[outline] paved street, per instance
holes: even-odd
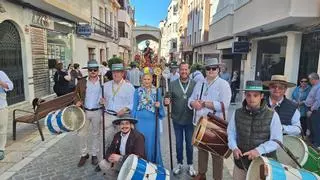
[[[88,160],[84,167],[78,168],[77,164],[79,160],[79,148],[78,150],[79,138],[73,133],[67,133],[69,134],[58,135],[61,137],[56,137],[60,140],[38,156],[34,158],[34,160],[29,163],[11,177],[10,179],[16,180],[23,179],[29,180],[30,179],[55,179],[98,179],[116,179],[117,174],[113,172],[110,172],[104,175],[102,173],[98,173],[94,172],[94,166],[90,165],[91,161]],[[168,170],[170,167],[169,153],[167,124],[164,124],[164,132],[162,135],[162,153],[164,161],[165,166]],[[231,168],[232,170],[232,161],[229,159],[225,161],[224,176],[225,180],[232,179],[230,173]],[[183,180],[193,179],[187,175],[187,171],[185,169],[182,174],[178,176],[171,176],[171,179],[185,179]],[[196,170],[197,168],[197,149],[195,148],[194,157],[194,162]],[[207,174],[208,178],[212,177],[211,165],[211,157],[209,163],[209,170]],[[175,162],[175,148],[173,145],[173,150],[174,164]],[[107,136],[111,135],[107,133]],[[232,110],[228,113],[230,114]]]

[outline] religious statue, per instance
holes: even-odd
[[[143,54],[145,62],[145,66],[151,67],[152,62],[153,64],[152,60],[154,52],[152,48],[149,47],[150,43],[147,39],[146,44],[147,47],[144,49]]]

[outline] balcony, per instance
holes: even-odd
[[[126,47],[124,48],[131,49],[131,42],[129,38],[125,37],[120,37],[119,44],[119,46]]]
[[[132,21],[129,15],[126,10],[122,9],[119,9],[118,12],[118,21],[123,22],[124,22],[129,25],[133,24],[132,23]]]
[[[20,4],[24,6],[29,6],[38,8],[56,15],[67,19],[76,22],[84,22],[89,23],[90,21],[90,1],[84,0],[75,1],[73,0],[9,0],[12,2]]]
[[[108,25],[96,18],[92,17],[92,24],[94,32],[94,33],[107,37],[112,38],[113,36],[113,34],[112,27]]]
[[[248,33],[255,33],[263,30],[263,31],[275,29],[281,27],[287,26],[293,24],[299,24],[311,20],[318,18],[320,15],[320,4],[319,0],[308,0],[308,2],[300,0],[237,0],[235,2],[233,33],[236,35],[244,35]]]

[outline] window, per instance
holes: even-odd
[[[118,22],[118,25],[119,37],[125,37],[125,23],[123,22]]]
[[[95,48],[88,48],[88,54],[89,60],[95,59]]]
[[[103,16],[104,18],[104,12],[102,11],[104,11],[102,7],[99,7],[99,20],[103,22],[104,21]]]

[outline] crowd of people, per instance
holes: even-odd
[[[204,66],[205,74],[198,66],[191,74],[189,64],[183,62],[179,64],[171,64],[168,79],[168,93],[164,96],[159,88],[153,84],[154,75],[151,69],[141,71],[136,63],[130,63],[131,69],[126,69],[121,61],[113,64],[108,69],[106,61],[103,68],[94,60],[90,60],[84,68],[88,71],[88,76],[83,77],[78,64],[69,65],[68,70],[63,70],[62,62],[57,64],[57,71],[54,76],[55,85],[54,90],[58,96],[75,91],[75,105],[85,110],[86,120],[85,125],[78,132],[80,140],[80,159],[77,167],[82,167],[91,156],[91,162],[95,167],[95,171],[107,171],[111,169],[119,171],[122,165],[129,155],[133,154],[152,163],[163,166],[161,151],[162,125],[165,115],[164,107],[171,107],[171,117],[175,136],[176,158],[177,163],[171,172],[176,175],[182,172],[183,166],[184,148],[186,152],[188,172],[195,180],[205,180],[208,167],[208,158],[211,153],[212,161],[213,179],[223,179],[223,157],[214,153],[198,148],[198,172],[196,172],[193,163],[193,153],[192,136],[199,119],[209,113],[213,113],[218,117],[229,122],[226,132],[228,136],[228,147],[232,150],[235,164],[233,174],[234,179],[245,179],[247,172],[252,160],[260,156],[265,156],[276,159],[276,150],[279,146],[277,142],[283,142],[283,135],[308,136],[313,147],[320,150],[320,124],[318,120],[320,115],[320,82],[318,73],[312,73],[307,77],[300,78],[300,83],[293,91],[291,98],[285,96],[288,88],[296,87],[294,83],[288,82],[285,75],[273,75],[269,81],[247,80],[243,89],[239,89],[240,83],[239,72],[235,71],[232,76],[226,73],[226,68],[215,58],[205,60]],[[0,115],[8,118],[6,92],[13,89],[13,84],[4,72],[0,70]],[[4,158],[7,119],[0,121],[0,161]],[[102,159],[99,160],[101,128],[115,135],[106,139],[107,148]],[[227,118],[230,103],[234,102],[238,92],[244,92],[244,99],[241,107],[235,110],[231,117]],[[92,136],[92,142],[88,142],[88,136]],[[104,128],[100,127],[104,120]]]

